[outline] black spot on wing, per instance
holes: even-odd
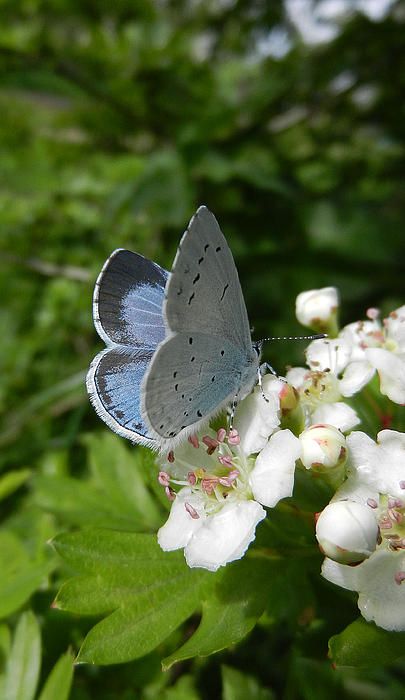
[[[221,302],[224,298],[226,292],[229,287],[229,284],[226,284],[224,287],[221,298],[220,299]]]
[[[188,301],[188,305],[191,305],[191,303],[194,297],[195,297],[195,293],[193,292],[189,298]]]

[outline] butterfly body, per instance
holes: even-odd
[[[232,254],[213,214],[205,207],[200,207],[192,219],[180,243],[170,274],[141,256],[125,251],[117,251],[110,257],[99,276],[94,297],[94,312],[96,328],[108,347],[94,359],[89,372],[87,384],[92,401],[102,418],[117,432],[137,442],[162,450],[169,450],[208,423],[211,418],[250,391],[256,382],[259,365],[259,351],[252,342],[245,304]]]

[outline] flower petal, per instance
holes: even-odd
[[[231,502],[224,505],[218,513],[207,517],[202,526],[193,536],[185,548],[185,555],[188,566],[193,567],[202,567],[215,572],[219,567],[242,557],[249,545],[253,541],[257,524],[266,516],[266,512],[259,503],[251,500],[249,501]]]
[[[378,550],[370,558],[359,566],[357,589],[359,593],[358,606],[365,620],[373,621],[379,626],[385,629],[395,631],[405,631],[405,582],[401,584],[397,583],[395,579],[396,574],[405,571],[405,554],[403,550],[395,552],[384,550]]]
[[[312,416],[312,421],[315,423],[324,423],[335,426],[337,428],[342,432],[348,432],[361,422],[355,410],[343,402],[336,402],[332,403],[321,404],[314,412]]]
[[[267,375],[263,378],[263,391],[267,399],[265,401],[259,386],[239,404],[235,415],[234,426],[238,431],[240,439],[240,446],[245,455],[259,452],[266,444],[269,437],[279,425],[280,421],[279,413],[280,405],[279,393],[283,387],[283,381],[271,376]]]
[[[360,482],[374,491],[394,497],[405,499],[405,491],[401,486],[405,480],[405,434],[396,431],[384,430],[377,435],[377,444],[365,433],[358,431],[351,433],[347,439],[352,465]]]
[[[332,340],[326,340],[320,339],[312,341],[308,346],[306,350],[306,356],[307,362],[311,369],[315,371],[323,371],[328,370],[337,375],[341,373],[346,366],[351,356],[351,345],[342,338],[337,338]]]
[[[342,378],[339,382],[339,387],[342,395],[346,397],[350,397],[359,391],[370,381],[374,374],[375,370],[369,362],[368,360],[360,360],[351,362],[347,365]]]
[[[187,488],[183,488],[177,495],[172,505],[168,520],[159,530],[157,536],[160,547],[165,551],[172,551],[186,546],[192,537],[194,533],[200,529],[206,519],[206,515],[204,511],[203,502],[200,496],[192,493],[191,489]],[[197,513],[201,517],[194,519],[187,511],[185,506],[187,502]]]
[[[384,320],[386,334],[389,342],[394,342],[398,352],[405,352],[405,305],[388,314],[390,315]]]
[[[405,404],[405,353],[397,354],[384,349],[375,348],[366,350],[366,356],[372,366],[378,371],[380,379],[380,389],[381,393],[389,397],[391,401],[402,405]]]
[[[325,558],[321,570],[321,574],[324,578],[337,585],[348,590],[354,591],[359,589],[359,569],[365,564],[363,563],[355,567],[338,563],[328,558]]]
[[[274,507],[280,499],[292,495],[294,483],[295,462],[300,457],[301,451],[300,441],[289,429],[279,431],[272,436],[267,444],[257,457],[256,462],[249,479],[254,498],[265,506]]]

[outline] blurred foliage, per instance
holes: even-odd
[[[1,562],[8,571],[9,589],[2,592],[1,660],[8,659],[10,627],[20,636],[17,611],[30,600],[42,627],[44,680],[70,643],[76,651],[87,630],[88,624],[49,608],[58,584],[69,574],[44,549],[44,542],[59,531],[85,524],[154,531],[163,511],[140,479],[141,499],[130,486],[130,462],[135,453],[116,441],[118,465],[99,462],[106,430],[87,401],[83,380],[89,361],[101,346],[93,329],[90,304],[94,280],[106,257],[115,247],[129,247],[170,268],[179,239],[197,205],[204,203],[215,213],[235,255],[255,337],[298,333],[293,301],[300,290],[336,284],[341,291],[343,324],[363,317],[367,306],[380,306],[385,313],[403,302],[405,263],[403,183],[404,156],[405,2],[397,0],[378,22],[357,11],[342,17],[335,40],[311,45],[303,42],[282,0],[157,0],[97,0],[3,0],[0,5],[0,299],[0,408],[3,418],[0,429]],[[298,598],[279,590],[279,606],[245,642],[211,659],[183,662],[162,675],[159,661],[180,646],[183,638],[170,639],[159,652],[114,669],[81,667],[73,682],[72,698],[168,698],[270,698],[402,698],[405,666],[399,662],[383,669],[373,661],[373,669],[332,671],[325,657],[328,638],[348,624],[354,611],[353,599],[316,582],[317,609],[306,584],[294,574]],[[282,372],[286,363],[302,363],[301,345],[268,345],[266,358]],[[150,473],[148,459],[140,449],[136,457]],[[277,52],[277,37],[284,37],[287,49]],[[307,601],[311,614],[302,617],[301,602]],[[23,624],[36,627],[31,616]],[[63,666],[68,684],[68,663]],[[89,450],[93,461],[86,467]]]

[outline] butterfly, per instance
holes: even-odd
[[[105,263],[96,282],[93,300],[93,313],[96,330],[107,347],[93,359],[87,377],[87,389],[96,411],[112,430],[134,442],[162,451],[170,450],[208,423],[210,419],[249,393],[258,378],[261,344],[252,342],[246,308],[233,256],[214,216],[205,206],[201,206],[191,220],[182,238],[170,273],[141,255],[122,249],[115,250]]]

